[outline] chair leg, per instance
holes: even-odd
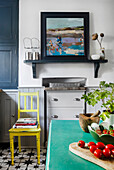
[[[37,150],[37,158],[38,162],[36,163],[40,164],[40,134],[39,132],[36,136],[36,140]]]
[[[14,165],[14,143],[13,138],[14,138],[10,133],[10,145],[11,157],[11,165]]]
[[[21,138],[22,137],[18,136],[18,142],[19,152],[21,152]]]

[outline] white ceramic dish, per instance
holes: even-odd
[[[91,59],[94,60],[99,60],[100,59],[100,55],[96,54],[95,54],[91,56]]]

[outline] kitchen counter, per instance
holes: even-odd
[[[93,141],[96,142],[89,133],[86,133],[81,130],[78,120],[52,120],[50,124],[50,127],[48,141],[47,155],[46,164],[46,170],[76,170],[74,169],[81,170],[89,170],[87,169],[94,170],[102,170],[104,169],[95,164],[77,156],[69,151],[69,144],[76,142],[80,140],[84,140],[87,144],[89,141]]]

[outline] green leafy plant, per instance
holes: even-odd
[[[105,117],[109,118],[110,116],[110,114],[114,114],[114,83],[106,83],[105,81],[101,81],[99,85],[99,88],[97,89],[93,89],[93,91],[88,93],[87,96],[85,93],[82,97],[83,100],[84,98],[86,103],[87,102],[88,104],[93,106],[93,107],[100,101],[102,101],[101,108],[105,108],[105,111],[100,114],[101,119],[104,121],[107,118]]]

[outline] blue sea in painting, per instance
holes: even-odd
[[[61,55],[84,55],[84,45],[81,43],[80,38],[62,38],[61,41],[56,39],[57,38],[48,38],[47,41],[47,55],[58,55],[56,56]],[[79,45],[76,45],[77,44]]]
[[[84,51],[84,47],[81,47],[81,45],[73,45],[67,48],[69,49],[73,49],[80,50]],[[47,50],[47,55],[60,55],[60,53],[56,48],[53,52],[53,49],[49,54],[49,50]],[[73,54],[67,54],[63,49],[61,52],[61,55],[75,55]],[[82,52],[78,52],[78,55],[84,55],[84,53]]]

